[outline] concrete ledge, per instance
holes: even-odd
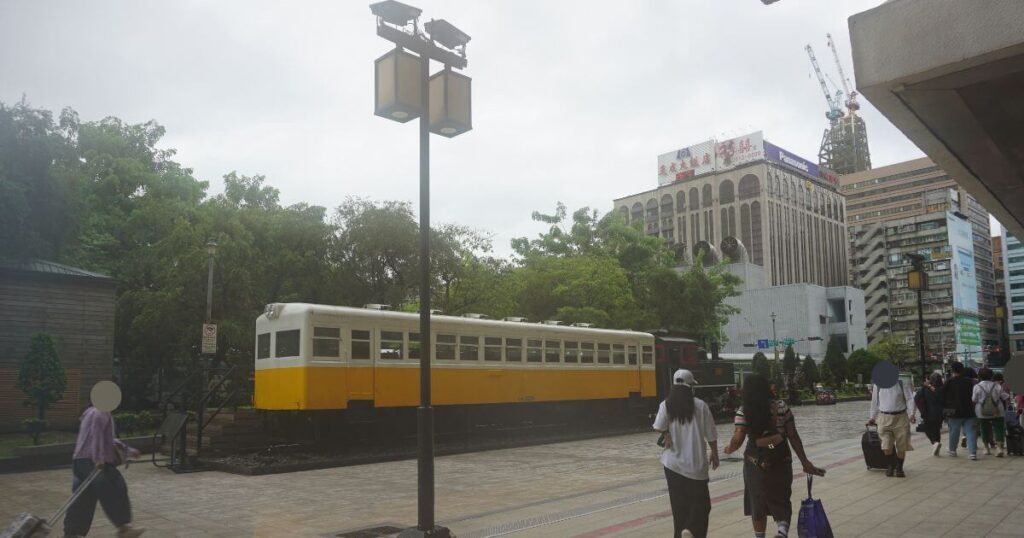
[[[76,443],[57,443],[36,446],[16,447],[14,451],[15,457],[0,459],[0,473],[18,472],[70,466]],[[153,453],[152,436],[141,436],[120,439],[127,445],[137,449],[143,454]]]

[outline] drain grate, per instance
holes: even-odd
[[[338,534],[332,534],[336,538],[385,538],[395,536],[403,530],[402,528],[389,525],[380,526],[343,532]]]

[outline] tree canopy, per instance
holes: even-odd
[[[300,203],[283,206],[280,193],[265,176],[234,171],[222,176],[223,191],[212,195],[209,183],[175,160],[175,151],[160,146],[166,130],[154,120],[134,125],[113,117],[83,122],[71,108],[58,114],[32,107],[24,100],[11,106],[0,103],[0,245],[0,258],[43,258],[111,275],[119,281],[114,345],[127,407],[151,396],[164,381],[194,369],[205,315],[208,240],[217,242],[213,286],[213,318],[218,327],[217,363],[252,368],[255,321],[267,303],[292,301],[355,306],[377,302],[405,310],[416,310],[419,290],[419,226],[412,203],[403,200],[369,200],[352,195],[333,207]],[[737,278],[718,267],[698,263],[681,272],[674,269],[674,253],[662,240],[626,223],[616,210],[605,214],[586,207],[571,212],[559,202],[551,214],[534,211],[533,218],[549,227],[534,239],[515,238],[512,258],[494,256],[490,234],[455,223],[440,223],[431,229],[431,305],[455,316],[472,311],[497,318],[516,314],[534,320],[586,321],[604,327],[643,330],[663,328],[685,332],[705,343],[723,340],[721,328],[735,310],[723,301],[736,293]]]

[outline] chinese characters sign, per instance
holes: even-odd
[[[765,151],[762,133],[758,132],[722,141],[710,140],[658,156],[658,170],[659,186],[685,180],[711,172],[728,170],[749,163],[765,159]]]

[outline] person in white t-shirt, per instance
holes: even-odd
[[[697,383],[690,370],[681,369],[674,372],[672,388],[666,400],[660,404],[653,428],[662,434],[664,448],[660,460],[665,470],[674,523],[674,536],[680,538],[685,530],[696,538],[706,538],[711,507],[709,488],[709,451],[711,469],[717,469],[719,465],[716,428],[711,411],[705,402],[695,397],[693,388]]]

